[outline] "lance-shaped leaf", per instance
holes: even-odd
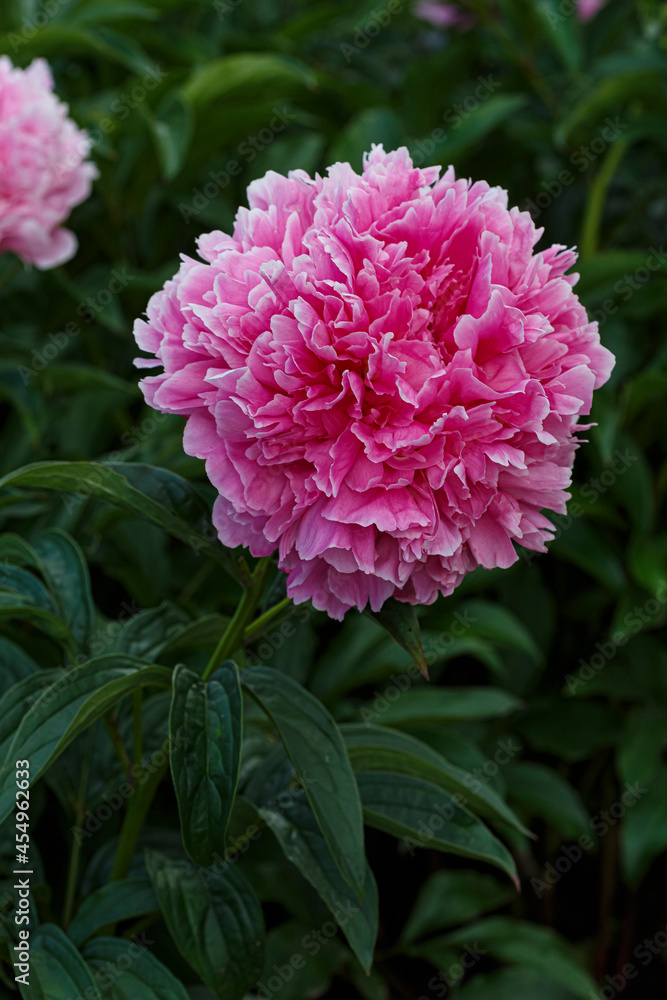
[[[66,622],[80,649],[85,648],[93,626],[94,612],[88,569],[83,554],[75,541],[64,532],[59,530],[50,530],[39,536],[34,543],[34,548],[39,558],[42,572],[57,600],[62,616]]]
[[[110,882],[100,887],[85,898],[68,927],[68,935],[75,944],[79,946],[106,926],[124,920],[135,919],[158,910],[157,899],[150,883],[145,874],[141,876],[131,876],[120,881]]]
[[[65,1000],[76,997],[85,997],[91,1000],[100,1000],[101,994],[94,977],[74,945],[57,926],[45,924],[31,934],[28,984],[18,981],[21,995],[25,1000]]]
[[[364,810],[364,819],[368,825],[401,838],[412,847],[423,847],[488,862],[508,874],[518,887],[518,879],[514,861],[508,850],[483,823],[457,802],[456,797],[425,781],[396,773],[374,771],[356,774]]]
[[[385,727],[350,724],[341,726],[341,730],[354,771],[390,771],[426,780],[450,792],[460,794],[463,804],[488,819],[507,823],[526,835],[533,836],[510,808],[489,785],[462,768],[447,761],[442,755],[420,740],[405,733]]]
[[[424,677],[428,680],[428,666],[423,646],[420,626],[414,606],[390,598],[383,605],[380,611],[376,612],[367,609],[365,613],[379,624],[410,654]]]
[[[242,737],[243,703],[237,666],[229,659],[206,681],[185,666],[179,665],[174,671],[169,727],[172,751],[170,757],[172,774],[178,802],[182,836],[187,851],[194,861],[201,865],[211,864],[216,856],[224,855],[226,832],[238,781]]]
[[[245,670],[242,676],[242,683],[265,711],[276,728],[298,775],[335,862],[343,877],[360,900],[363,896],[366,875],[361,804],[354,776],[341,734],[330,714],[317,699],[291,678],[274,670],[259,667]]]
[[[15,643],[4,637],[0,637],[0,663],[2,667],[0,674],[0,695],[4,695],[14,685],[39,669],[39,665]]]
[[[516,696],[499,688],[485,687],[422,687],[403,692],[400,697],[384,707],[378,720],[382,725],[395,726],[411,726],[417,724],[486,719],[505,716],[519,709],[523,704]]]
[[[146,665],[133,658],[111,654],[97,658],[56,677],[21,718],[9,741],[0,769],[0,823],[4,820],[13,807],[15,792],[14,766],[17,758],[30,760],[32,782],[36,779],[79,734],[128,694],[140,687],[148,686],[169,687],[171,682],[171,672],[162,666]],[[32,681],[33,675],[25,680]]]
[[[88,462],[55,462],[36,463],[22,467],[0,479],[0,489],[10,486],[26,486],[58,490],[74,493],[79,498],[95,497],[127,510],[152,522],[199,551],[215,558],[233,573],[228,555],[222,547],[201,532],[210,524],[210,512],[204,500],[188,481],[165,469],[140,464]]]
[[[141,936],[135,941],[104,937],[98,937],[88,942],[83,949],[83,957],[90,968],[106,986],[103,1000],[188,1000],[188,994],[185,988],[166,967],[141,944]],[[110,970],[118,970],[118,975],[112,975]]]
[[[146,851],[146,864],[162,913],[173,940],[183,957],[220,1000],[238,1000],[255,985],[263,969],[264,951],[264,930],[261,906],[253,890],[236,866],[228,865],[224,874],[218,874],[214,868],[198,868],[187,861],[173,860],[157,851]]]
[[[551,928],[504,916],[495,916],[484,919],[431,941],[432,948],[443,945],[457,949],[474,939],[491,955],[498,960],[529,967],[544,974],[549,979],[561,985],[573,995],[584,1000],[598,995],[595,982],[581,966],[569,944]],[[425,943],[423,951],[429,947]]]
[[[73,657],[77,651],[75,641],[66,622],[61,615],[55,599],[50,593],[42,581],[33,573],[21,567],[5,562],[0,568],[0,619],[27,621],[65,647]]]
[[[368,972],[371,966],[378,925],[378,907],[377,889],[372,872],[368,866],[362,904],[358,902],[341,876],[301,788],[291,793],[286,807],[260,808],[258,813],[275,835],[286,856],[312,885],[331,911],[364,969]]]

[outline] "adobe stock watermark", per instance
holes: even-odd
[[[350,64],[353,58],[365,49],[381,32],[391,21],[393,17],[403,9],[403,0],[389,0],[386,6],[377,11],[373,9],[363,22],[358,22],[355,26],[355,31],[352,43],[344,42],[339,43],[339,49],[345,57],[347,63]]]
[[[637,455],[632,453],[629,448],[624,451],[616,450],[610,463],[598,476],[592,477],[580,488],[580,495],[587,503],[587,508],[577,501],[568,505],[566,513],[562,514],[550,512],[550,519],[554,528],[554,534],[547,540],[548,544],[559,538],[571,527],[574,522],[587,513],[588,509],[596,503],[638,459]],[[543,552],[521,548],[521,555],[524,561],[529,564],[535,559],[543,555]]]
[[[293,607],[290,617],[274,628],[262,635],[257,642],[256,648],[248,651],[246,658],[247,667],[260,666],[270,659],[276,651],[282,648],[285,642],[296,635],[296,628],[291,619],[296,617],[300,624],[305,624],[311,617],[314,610],[307,604]]]
[[[608,641],[595,643],[596,652],[586,661],[579,659],[580,669],[574,674],[567,674],[565,680],[570,694],[575,694],[577,690],[591,680],[616,655],[617,651],[628,643],[633,635],[637,634],[658,617],[667,603],[667,581],[660,580],[655,596],[649,599],[641,606],[637,606],[625,615],[622,621],[625,628],[615,631]]]
[[[630,274],[626,274],[620,279],[616,281],[613,287],[617,298],[607,298],[598,309],[589,312],[589,318],[602,326],[608,317],[616,313],[619,308],[619,301],[626,302],[630,300],[636,291],[648,282],[655,273],[663,269],[667,264],[664,245],[658,248],[650,247],[645,261]]]
[[[100,993],[104,996],[112,989],[114,985],[156,942],[147,937],[146,932],[142,932],[141,935],[135,935],[128,941],[127,946],[123,953],[110,960],[97,963],[95,969],[88,965],[89,974],[95,983],[82,992],[71,996],[66,1000],[98,1000]]]
[[[564,845],[555,861],[546,865],[541,878],[535,877],[530,878],[530,884],[539,900],[544,894],[560,882],[584,856],[596,846],[596,840],[588,834],[582,834],[575,843]],[[647,793],[648,789],[635,782],[633,786],[626,782],[619,800],[611,805],[609,809],[602,810],[590,818],[589,826],[600,840],[623,819],[629,809]]]
[[[233,177],[240,175],[244,164],[250,164],[262,150],[267,148],[276,136],[284,131],[291,121],[295,120],[297,115],[284,109],[273,108],[273,115],[267,126],[248,136],[238,145],[236,152],[238,158],[231,158],[222,170],[209,172],[207,182],[200,188],[192,188],[193,197],[189,203],[181,202],[178,207],[183,220],[187,223],[205,209],[230,183]]]
[[[337,900],[332,913],[332,919],[327,920],[318,928],[312,929],[302,937],[300,944],[303,951],[296,951],[282,964],[275,963],[263,981],[259,981],[255,988],[259,1000],[272,1000],[293,978],[295,974],[307,965],[307,957],[314,958],[338,933],[338,929],[346,926],[361,909],[350,901]]]
[[[426,820],[420,820],[415,833],[410,836],[403,837],[403,843],[412,857],[416,848],[424,848],[435,838],[446,822],[450,822],[455,816],[458,808],[467,806],[468,798],[464,792],[458,792],[450,795],[450,801],[444,804],[434,803],[432,812]],[[478,793],[481,789],[487,783],[522,750],[522,746],[512,736],[498,741],[495,753],[485,761],[483,765],[465,773],[464,783],[473,794]]]
[[[439,1000],[448,996],[451,988],[459,985],[466,972],[471,970],[488,952],[476,940],[470,945],[465,945],[457,961],[450,964],[445,970],[441,970],[429,980],[427,986],[430,995],[422,995],[416,1000],[432,1000],[433,995]]]
[[[635,962],[628,962],[614,975],[606,975],[602,986],[599,991],[589,993],[590,1000],[612,1000],[623,991],[629,982],[636,979],[640,973],[640,969]],[[643,967],[648,966],[656,957],[660,956],[667,946],[667,927],[657,932],[652,938],[645,938],[642,943],[636,946],[631,955]]]
[[[95,127],[86,129],[81,141],[56,166],[56,174],[64,178],[69,171],[77,167],[82,157],[88,156],[89,152],[102,142],[104,138],[114,132],[119,123],[127,119],[132,111],[136,110],[146,99],[167,77],[168,73],[156,64],[144,67],[146,71],[139,81],[112,101],[109,107],[110,115],[103,115],[98,121]]]
[[[554,29],[562,22],[573,15],[578,13],[581,6],[581,0],[562,0],[557,9],[555,9],[548,3],[543,2],[539,4],[548,21],[550,27]]]
[[[442,115],[442,121],[454,131],[491,96],[501,87],[501,83],[490,74],[485,77],[480,75],[477,79],[475,89],[465,99],[450,106]],[[438,145],[444,141],[448,135],[447,129],[436,127],[427,138],[416,142],[411,148],[412,159],[415,166],[421,166],[427,157],[431,156],[436,152]]]
[[[9,32],[8,39],[14,53],[22,46],[34,38],[40,29],[46,26],[65,8],[71,4],[74,0],[44,0],[39,9],[30,16],[24,16],[21,21],[21,33]]]
[[[46,343],[39,349],[34,349],[31,353],[31,366],[19,364],[17,368],[24,385],[41,372],[67,348],[73,339],[81,335],[82,327],[75,321],[70,321],[58,332],[49,334]],[[113,269],[109,280],[105,286],[76,305],[76,314],[89,324],[134,280],[135,275],[128,273],[127,266],[119,269]]]
[[[612,143],[619,138],[629,125],[620,121],[618,117],[614,118],[608,117],[605,121],[604,127],[598,135],[587,144],[582,144],[570,155],[569,160],[570,165],[577,168],[579,173],[586,171]],[[577,175],[570,170],[564,167],[554,179],[541,182],[542,190],[536,195],[534,200],[528,199],[524,202],[523,210],[530,212],[533,219],[537,219],[560,195],[564,189],[574,183]]]

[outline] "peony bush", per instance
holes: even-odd
[[[0,4],[0,78],[0,520],[0,1000],[580,1000],[665,997],[664,875],[667,852],[667,551],[665,414],[667,281],[664,105],[667,53],[664,14],[655,0],[520,0],[392,3],[368,14],[354,0],[245,3],[234,0],[49,0]]]

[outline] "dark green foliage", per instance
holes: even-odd
[[[664,643],[667,600],[666,448],[667,314],[667,17],[658,0],[609,0],[590,25],[581,25],[569,0],[469,0],[470,28],[444,32],[416,18],[411,5],[306,0],[6,0],[0,8],[0,49],[21,66],[45,56],[75,120],[91,132],[100,179],[70,220],[81,245],[73,261],[48,273],[25,268],[10,254],[0,259],[0,816],[0,997],[16,997],[12,951],[17,941],[16,761],[30,760],[31,976],[25,1000],[242,1000],[247,994],[291,1000],[322,996],[387,1000],[455,995],[462,1000],[575,1000],[626,977],[628,1000],[664,994],[664,962],[646,947],[667,926],[667,651]],[[229,626],[255,564],[246,553],[224,551],[210,523],[213,494],[201,463],[183,454],[181,419],[149,411],[138,392],[132,322],[205,230],[230,227],[248,183],[270,169],[322,171],[337,158],[359,165],[362,152],[377,142],[408,146],[419,164],[453,162],[458,174],[500,185],[546,229],[546,240],[580,247],[578,292],[618,361],[611,380],[597,395],[588,442],[577,455],[572,499],[547,556],[525,553],[511,570],[473,573],[452,597],[420,610],[387,604],[380,615],[349,614],[339,625],[307,606],[284,608],[284,581],[272,569],[254,620]],[[233,647],[213,655],[224,633]]]

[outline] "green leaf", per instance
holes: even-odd
[[[301,782],[335,862],[345,880],[358,897],[362,898],[366,875],[361,804],[354,776],[340,732],[325,707],[300,685],[287,676],[265,668],[249,668],[242,673],[242,683],[268,716],[276,728]]]
[[[512,892],[507,885],[502,885],[492,876],[472,871],[457,871],[439,870],[430,875],[422,887],[401,935],[401,940],[406,943],[437,930],[462,924],[478,917],[485,912],[503,906],[512,900]]]
[[[280,87],[299,85],[308,87],[314,85],[314,76],[305,64],[294,60],[272,54],[247,52],[230,55],[208,61],[205,66],[197,70],[183,88],[184,97],[195,105],[204,105],[234,92],[242,92],[245,96],[249,88],[255,90],[259,87],[270,88],[274,91]]]
[[[195,650],[204,650],[208,652],[215,647],[221,636],[229,623],[229,618],[215,613],[211,613],[189,622],[179,629],[169,633],[160,649],[160,657]]]
[[[65,671],[54,669],[42,669],[28,675],[20,680],[6,691],[0,700],[0,761],[4,760],[8,752],[10,744],[17,730],[32,704],[38,699],[43,690],[61,678]]]
[[[158,107],[151,125],[164,178],[169,182],[178,175],[184,163],[192,136],[194,126],[190,103],[180,90],[176,89],[169,92]]]
[[[550,545],[550,550],[560,558],[568,560],[583,570],[612,592],[622,592],[627,585],[625,573],[618,556],[599,533],[590,525],[579,519],[572,522]]]
[[[577,961],[569,945],[552,929],[508,917],[490,917],[449,934],[439,939],[447,947],[462,946],[471,941],[475,941],[491,955],[501,961],[526,966],[542,973],[547,978],[569,990],[582,1000],[589,1000],[591,995],[597,996],[597,988],[594,981]]]
[[[344,882],[327,846],[302,789],[291,792],[289,804],[281,809],[259,808],[259,814],[273,832],[287,857],[316,890],[336,918],[360,963],[367,972],[371,967],[378,923],[377,902],[377,889],[371,869],[367,867],[363,898],[361,905]]]
[[[35,378],[40,390],[48,395],[57,392],[64,393],[94,387],[116,390],[135,398],[140,397],[140,392],[136,382],[129,382],[109,372],[84,363],[73,362],[61,364],[52,363],[42,371],[37,373]]]
[[[89,4],[82,9],[76,10],[68,14],[69,22],[75,24],[85,24],[99,21],[103,24],[113,20],[119,20],[138,19],[148,21],[155,21],[159,16],[158,11],[146,5],[135,0],[97,0],[94,5]]]
[[[129,693],[143,686],[170,687],[172,672],[163,667],[151,665],[147,666],[132,658],[110,654],[90,661],[72,669],[50,685],[30,708],[14,732],[0,768],[0,822],[5,819],[13,807],[14,797],[14,763],[16,758],[29,759],[31,764],[31,781],[35,781],[71,742],[90,725]]]
[[[120,507],[146,519],[193,547],[196,552],[201,551],[222,563],[229,569],[228,556],[223,548],[202,534],[202,526],[210,526],[210,511],[201,497],[188,481],[168,470],[141,464],[78,462],[41,462],[26,466],[0,479],[0,489],[10,486],[26,486],[59,490],[76,494],[81,498],[95,497]]]
[[[643,784],[650,782],[659,770],[662,760],[663,750],[667,741],[667,713],[661,705],[648,704],[635,707],[627,714],[625,729],[617,754],[618,773],[622,780],[631,783],[639,781]]]
[[[34,574],[20,567],[6,564],[2,569],[0,579],[0,595],[5,596],[2,592],[6,592],[7,599],[17,600],[20,598],[22,602],[56,615],[59,613],[56,603],[46,587]]]
[[[0,636],[0,663],[2,667],[0,674],[0,696],[4,695],[10,688],[40,668],[38,664],[13,642],[5,637]]]
[[[627,879],[632,886],[637,886],[646,874],[652,862],[667,849],[667,768],[663,764],[649,785],[645,786],[638,782],[628,782],[620,798],[626,810],[621,829],[621,847],[622,867]]]
[[[354,771],[390,771],[426,780],[452,793],[458,793],[469,808],[488,819],[507,823],[524,834],[531,834],[493,789],[465,770],[451,763],[422,741],[410,735],[384,727],[347,724],[340,727]]]
[[[422,143],[415,146],[414,151],[417,155],[424,145],[429,150],[429,142],[434,148],[434,152],[417,158],[417,163],[428,162],[452,163],[460,159],[479,144],[489,134],[509,119],[515,116],[527,103],[527,95],[517,94],[501,94],[489,96],[480,100],[475,108],[464,119],[457,115],[451,123],[446,121],[447,127],[435,129]]]
[[[568,839],[574,840],[583,834],[590,835],[590,818],[579,796],[573,787],[557,772],[543,764],[531,762],[521,762],[508,767],[504,772],[509,794],[525,808],[529,815],[539,817],[545,820]]]
[[[656,97],[662,88],[662,83],[657,83],[658,72],[663,77],[667,75],[667,64],[663,61],[656,66],[648,66],[646,54],[638,55],[638,63],[635,67],[622,70],[616,69],[612,75],[606,77],[587,87],[584,96],[574,107],[556,129],[555,140],[557,145],[564,145],[575,129],[592,120],[599,120],[621,105],[625,105],[630,98],[637,96],[648,98]]]
[[[149,950],[141,945],[142,936],[136,941],[102,937],[96,938],[88,942],[83,949],[83,956],[89,966],[100,978],[101,982],[110,983],[105,992],[105,1000],[188,1000],[188,994],[185,988],[163,964],[151,954]],[[113,969],[122,970],[121,974],[111,976]]]
[[[360,170],[363,154],[369,151],[372,143],[382,143],[387,150],[395,149],[404,144],[405,136],[401,121],[393,111],[386,107],[370,107],[363,110],[353,117],[339,133],[329,149],[327,162],[350,162],[355,169]]]
[[[535,13],[542,23],[542,34],[552,45],[555,51],[559,55],[564,66],[569,72],[575,74],[581,67],[583,56],[583,49],[581,39],[581,29],[577,17],[561,13],[561,3],[557,0],[539,0],[534,6]]]
[[[170,763],[178,804],[184,846],[194,861],[201,865],[208,865],[224,854],[227,828],[238,782],[243,722],[243,704],[238,670],[234,661],[226,660],[207,681],[181,664],[174,671],[169,727],[171,746]]]
[[[490,832],[486,826],[446,792],[434,785],[420,779],[389,772],[372,771],[357,773],[357,780],[363,806],[365,823],[402,839],[409,845],[428,848],[488,862],[508,874],[518,887],[518,880],[514,860],[503,844]]]
[[[73,944],[57,926],[45,924],[31,934],[30,942],[29,985],[19,984],[21,995],[26,1000],[72,1000],[72,998],[84,997],[91,1000],[101,1000],[101,994],[95,981],[84,961]]]
[[[384,707],[377,721],[383,725],[399,727],[407,727],[417,724],[475,720],[502,717],[510,714],[520,708],[522,703],[513,695],[501,689],[489,687],[457,687],[453,688],[435,687],[421,687],[403,692],[399,698]]]
[[[146,851],[146,865],[164,918],[173,940],[183,957],[220,1000],[237,1000],[255,985],[263,969],[264,932],[261,906],[249,884],[235,866],[228,865],[223,877],[212,869],[199,869],[187,861],[175,861],[156,851]]]
[[[71,537],[62,531],[55,529],[39,535],[35,542],[34,547],[47,582],[58,601],[62,617],[66,622],[80,649],[85,648],[93,626],[94,612],[88,569],[81,549]]]
[[[553,982],[546,976],[529,968],[521,967],[512,967],[489,974],[476,974],[463,988],[458,996],[457,1000],[537,1000],[573,1000],[572,992]],[[592,995],[598,996],[597,992]]]
[[[125,623],[114,645],[114,651],[137,657],[148,662],[155,662],[163,648],[173,636],[177,635],[191,623],[187,615],[178,607],[165,601],[157,607],[146,610],[134,615]]]
[[[491,640],[496,644],[524,652],[537,664],[543,661],[542,653],[531,633],[514,614],[498,604],[482,600],[470,600],[461,608],[463,619],[472,623],[475,634]]]
[[[383,627],[411,656],[423,675],[428,679],[428,666],[424,651],[419,623],[415,607],[390,598],[384,604],[381,610],[376,612],[367,609],[365,613]]]
[[[338,970],[354,959],[338,936],[326,939],[325,946],[318,926],[306,921],[287,920],[273,929],[267,937],[266,960],[262,982],[266,986],[258,991],[257,997],[269,997],[274,1000],[306,1000],[331,996],[332,981]],[[279,973],[284,971],[285,975],[280,977],[280,989],[274,993],[268,986],[269,977],[275,984],[276,966]]]
[[[123,880],[107,883],[86,897],[77,911],[68,928],[68,935],[78,947],[106,926],[121,921],[146,915],[158,910],[158,903],[150,882],[145,877],[131,876]]]
[[[73,656],[75,651],[71,635],[65,623],[55,614],[31,603],[26,600],[26,596],[16,591],[0,591],[0,620],[15,620],[27,622],[62,645]]]
[[[548,752],[571,762],[590,758],[597,749],[611,746],[617,741],[620,730],[620,715],[607,703],[587,703],[573,699],[569,700],[554,696],[547,702],[539,702],[516,719],[515,728],[535,749]]]

